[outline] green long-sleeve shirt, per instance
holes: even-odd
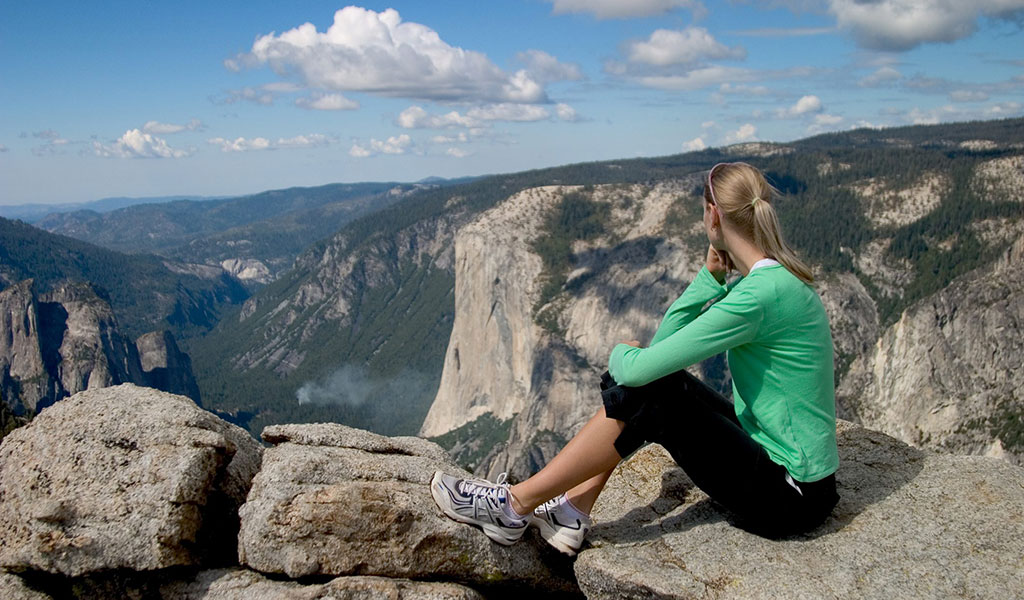
[[[705,267],[668,310],[648,348],[635,348],[621,343],[613,349],[609,362],[610,374],[620,386],[640,386],[680,370],[726,350],[733,381],[733,396],[736,415],[742,427],[764,448],[773,461],[786,467],[795,480],[809,482],[824,478],[838,469],[834,399],[833,346],[827,316],[817,293],[779,264],[756,269],[727,287],[719,283]],[[709,301],[718,300],[704,311]]]

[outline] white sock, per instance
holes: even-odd
[[[506,502],[502,503],[503,511],[509,519],[522,520],[526,519],[526,515],[522,515],[514,510],[512,500],[513,497],[510,491],[507,492]]]
[[[559,501],[559,511],[565,511],[565,514],[571,518],[576,519],[589,519],[589,515],[585,513],[574,505],[564,492],[558,499]]]

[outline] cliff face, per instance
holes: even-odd
[[[1020,465],[1024,459],[1024,425],[1019,418],[1024,411],[1024,395],[1017,377],[1024,367],[1024,286],[1024,236],[993,264],[961,277],[945,289],[921,301],[904,312],[899,321],[884,331],[871,349],[856,359],[838,389],[838,402],[854,419],[915,445],[939,450],[1000,456]]]
[[[143,368],[136,345],[122,335],[110,305],[89,284],[63,283],[42,294],[37,293],[32,280],[26,280],[0,292],[0,367],[3,401],[15,414],[34,413],[46,406],[80,391],[111,386],[129,382],[150,386],[171,385],[177,378],[186,381],[192,377],[182,356],[169,333],[163,334],[162,353],[156,353],[157,344],[147,343],[147,369]],[[178,391],[199,399],[193,380],[192,386],[174,384]],[[163,360],[163,372],[157,367]]]
[[[675,231],[674,211],[687,202],[699,208],[697,199],[688,197],[696,181],[676,180],[653,185],[613,185],[590,188],[555,186],[525,190],[483,214],[459,231],[455,239],[456,313],[438,393],[420,433],[427,436],[442,435],[489,413],[510,428],[507,441],[494,447],[475,466],[476,472],[494,474],[503,471],[522,477],[544,465],[600,406],[598,382],[611,348],[619,341],[651,338],[665,306],[679,295],[698,270],[706,247],[706,239]],[[574,242],[574,259],[561,292],[542,301],[542,288],[551,276],[534,246],[543,232],[545,219],[567,194],[580,194],[606,212],[602,233],[588,242]],[[725,388],[729,379],[719,359],[695,369]]]

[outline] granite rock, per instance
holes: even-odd
[[[842,465],[836,477],[841,499],[832,516],[820,528],[805,535],[779,540],[764,539],[735,526],[732,517],[694,486],[663,449],[652,444],[639,452],[618,469],[595,508],[596,525],[589,545],[574,564],[581,590],[590,598],[704,598],[727,599],[766,598],[1006,598],[1010,590],[1024,590],[1024,469],[987,457],[940,455],[912,448],[891,437],[840,421],[839,440]]]
[[[264,430],[263,439],[276,443],[266,454],[247,501],[240,509],[239,559],[242,565],[270,574],[282,574],[292,578],[316,576],[363,575],[454,581],[470,584],[532,587],[552,591],[576,591],[570,564],[533,533],[511,548],[492,543],[480,530],[448,519],[436,508],[429,491],[429,482],[436,469],[469,475],[454,465],[439,446],[418,438],[388,438],[337,424],[275,425]]]
[[[109,569],[155,570],[176,565],[233,562],[238,506],[243,502],[253,476],[259,469],[262,447],[243,430],[200,409],[188,398],[126,384],[119,386],[85,391],[47,408],[28,425],[9,434],[0,446],[0,566],[17,570],[29,569],[71,576]]]

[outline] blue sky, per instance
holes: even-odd
[[[345,181],[402,181],[515,171],[583,161],[666,154],[745,141],[788,141],[831,130],[1024,116],[1024,0],[534,0],[366,2],[351,6],[334,2],[39,2],[3,3],[0,16],[0,204],[76,202],[111,196],[228,195]]]

